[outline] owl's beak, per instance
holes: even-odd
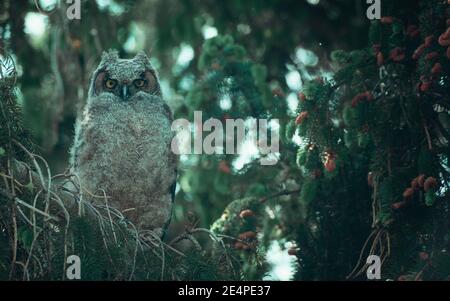
[[[129,89],[128,85],[124,84],[122,87],[121,93],[122,98],[124,101],[128,101],[129,97],[130,97],[129,93]]]

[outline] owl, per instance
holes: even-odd
[[[104,191],[108,197],[108,205],[119,210],[141,230],[152,230],[163,237],[171,218],[175,189],[178,158],[171,149],[173,134],[171,130],[172,113],[162,96],[157,74],[145,53],[139,53],[132,59],[121,59],[115,50],[103,54],[101,62],[92,77],[85,107],[75,126],[75,136],[70,158],[71,171],[80,179],[82,188],[94,195],[102,195]]]

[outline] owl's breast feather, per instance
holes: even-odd
[[[163,106],[157,103],[149,104],[145,102],[138,102],[131,105],[121,103],[113,104],[102,110],[93,110],[89,115],[89,121],[85,123],[84,139],[91,142],[85,144],[80,150],[80,167],[86,174],[82,177],[91,180],[85,184],[97,189],[127,191],[135,188],[129,188],[131,186],[150,191],[154,191],[158,188],[168,187],[172,184],[175,167],[171,159],[170,147],[173,136],[171,129],[171,123]]]

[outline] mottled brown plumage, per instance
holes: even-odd
[[[110,198],[109,205],[121,210],[140,229],[152,229],[163,235],[170,221],[175,187],[177,158],[170,149],[173,136],[171,129],[172,113],[162,97],[156,73],[144,53],[138,54],[134,59],[128,60],[120,59],[115,51],[103,55],[102,61],[93,76],[86,106],[76,125],[74,142],[71,152],[71,164],[73,171],[80,178],[82,186],[93,193],[101,194],[103,189]]]

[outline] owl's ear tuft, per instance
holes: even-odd
[[[139,51],[136,55],[134,59],[139,61],[145,64],[148,64],[149,60],[149,58],[144,51]]]
[[[113,50],[111,49],[107,52],[103,52],[101,60],[101,64],[104,63],[111,62],[115,61],[119,59],[119,54],[117,50]]]

